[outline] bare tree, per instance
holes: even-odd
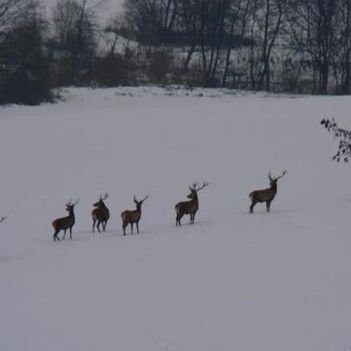
[[[231,41],[233,36],[236,17],[234,5],[238,1],[234,0],[194,0],[192,1],[181,1],[180,6],[181,10],[180,14],[184,32],[187,39],[188,49],[187,57],[184,61],[183,72],[187,71],[191,59],[197,48],[200,52],[202,71],[202,80],[205,85],[212,85],[217,84],[218,67],[223,59],[224,48],[228,48],[232,45]],[[231,50],[227,50],[227,67],[228,69]],[[226,78],[227,73],[223,74]]]
[[[43,17],[40,8],[40,2],[35,0],[27,0],[23,2],[12,3],[13,7],[6,12],[13,21],[10,25],[4,11],[2,17],[3,21],[2,34],[0,41],[0,103],[21,103],[35,105],[43,101],[47,101],[51,99],[50,89],[51,87],[51,81],[49,71],[49,62],[44,47],[44,34],[47,29],[47,23]]]
[[[112,57],[114,57],[116,53],[116,49],[118,42],[118,41],[122,36],[127,37],[128,35],[126,32],[126,26],[124,23],[124,17],[120,15],[115,16],[109,20],[104,29],[103,32],[108,49],[108,54]]]
[[[294,0],[289,2],[290,7],[289,16],[289,37],[294,51],[304,57],[310,62],[316,84],[316,92],[325,94],[328,90],[331,66],[336,47],[337,14],[339,0],[312,0],[308,1],[300,0]]]
[[[178,6],[178,0],[125,0],[124,5],[125,16],[130,28],[133,30],[135,37],[140,43],[148,45],[159,45],[164,42],[167,32],[171,31],[174,25]]]
[[[200,44],[200,40],[204,26],[204,22],[203,9],[206,5],[206,0],[179,0],[180,21],[182,25],[182,29],[183,31],[188,45],[186,58],[184,59],[182,72],[184,73],[188,71],[189,65],[193,55],[196,49]]]
[[[250,50],[250,70],[251,82],[253,87],[259,89],[271,90],[271,59],[273,51],[275,47],[278,36],[281,32],[283,20],[284,8],[285,0],[254,0],[253,6],[251,7],[250,30],[251,45]]]
[[[336,70],[340,72],[340,92],[344,94],[351,94],[351,27],[351,0],[339,0],[338,12],[337,17],[338,18],[337,23],[338,24],[337,31],[336,40],[337,38],[338,49],[334,52],[335,56],[336,66]]]
[[[56,54],[59,59],[68,61],[68,75],[65,83],[76,83],[80,74],[91,67],[94,59],[97,45],[96,38],[97,27],[95,14],[96,6],[89,6],[89,0],[59,0],[53,12],[53,22],[54,36],[52,45]]]
[[[23,0],[0,0],[0,39],[4,36],[7,31],[12,27],[14,23],[20,16],[24,7],[25,3]]]
[[[225,58],[225,62],[222,81],[222,85],[226,85],[227,77],[229,69],[231,62],[231,58],[233,47],[240,45],[236,45],[235,40],[237,39],[242,40],[246,33],[250,10],[253,4],[253,0],[232,0],[231,7],[228,16],[228,41],[226,53]]]
[[[215,81],[220,52],[223,48],[225,33],[225,21],[229,8],[229,0],[212,0],[207,3],[203,12],[205,16],[203,17],[204,25],[204,29],[201,36],[201,48],[203,72],[205,85],[213,85],[217,83]]]

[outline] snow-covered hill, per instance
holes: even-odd
[[[279,97],[203,90],[190,92],[144,88],[102,90],[70,89],[65,92],[66,102],[35,107],[12,106],[0,110],[1,189],[0,214],[9,217],[0,226],[0,274],[1,288],[0,351],[233,351],[342,351],[351,348],[351,190],[349,165],[335,165],[330,159],[336,145],[318,123],[322,117],[335,117],[345,128],[349,126],[350,97]],[[192,181],[209,181],[210,185],[199,193],[200,206],[195,225],[175,226],[174,204],[185,199]],[[255,214],[250,215],[248,192],[267,187],[269,170],[277,175],[285,168],[289,173],[278,183],[278,194],[272,205],[272,212],[267,214],[263,205],[256,205]],[[77,220],[72,239],[53,243],[51,222],[54,218],[65,215],[64,204],[69,198],[81,200],[76,207]],[[135,207],[131,198],[135,195],[151,195],[142,208],[141,234],[122,236],[120,212]],[[91,233],[91,208],[100,193],[111,195],[107,201],[111,214],[107,234]]]

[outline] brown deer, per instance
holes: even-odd
[[[129,223],[131,227],[131,235],[133,232],[133,228],[134,222],[136,225],[138,235],[139,233],[139,222],[141,218],[141,208],[144,201],[148,199],[149,195],[148,195],[143,199],[139,201],[138,201],[136,196],[134,194],[133,200],[136,206],[136,210],[126,210],[121,213],[122,222],[123,234],[126,235],[126,228]]]
[[[204,188],[210,184],[208,182],[204,182],[202,186],[198,188],[198,183],[193,183],[193,185],[189,187],[190,193],[187,197],[189,201],[180,202],[176,204],[175,208],[176,214],[176,226],[181,226],[181,218],[185,215],[189,214],[190,216],[190,224],[194,223],[195,216],[197,211],[198,211],[199,206],[199,202],[197,193]]]
[[[269,180],[270,184],[270,187],[266,189],[252,191],[249,195],[250,198],[252,202],[250,208],[250,213],[253,213],[254,206],[259,202],[266,202],[266,211],[270,213],[270,207],[271,203],[275,196],[277,192],[277,184],[278,180],[284,176],[287,172],[288,171],[284,171],[281,175],[275,178],[272,177],[270,172],[268,175]]]
[[[100,224],[102,225],[102,229],[104,233],[106,230],[107,221],[109,220],[110,214],[109,210],[105,204],[104,201],[108,198],[108,194],[106,192],[104,196],[100,195],[99,200],[95,203],[92,205],[95,207],[92,211],[93,226],[92,231],[93,233],[95,230],[95,224],[99,234],[100,232]],[[97,221],[97,226],[96,224]]]
[[[52,223],[53,226],[55,231],[53,237],[53,241],[60,240],[58,234],[61,230],[65,231],[62,239],[65,239],[65,237],[67,229],[71,230],[70,231],[70,239],[72,239],[72,227],[74,226],[75,222],[74,206],[79,202],[79,198],[76,202],[72,203],[71,200],[66,203],[66,211],[68,211],[68,216],[60,218],[55,219]]]

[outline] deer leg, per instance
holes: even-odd
[[[253,213],[254,206],[255,206],[257,202],[253,200],[251,205],[250,208],[250,213]]]
[[[266,211],[269,212],[270,212],[270,210],[271,200],[267,201],[266,202]]]
[[[136,222],[137,234],[139,234],[139,222]]]
[[[64,234],[62,239],[65,239],[66,234],[66,230],[68,229],[64,229]]]
[[[70,229],[70,241],[72,238],[72,226],[68,229]]]
[[[96,221],[97,220],[93,219],[93,226],[92,231],[94,234],[95,231],[95,227]]]
[[[176,226],[181,226],[181,219],[183,216],[184,215],[178,214],[177,213],[176,220]]]
[[[53,236],[53,240],[56,241],[56,240],[60,241],[59,237],[57,235],[59,232],[59,230],[56,230]]]
[[[122,226],[123,230],[123,235],[126,235],[126,230],[125,232],[127,224],[123,222]]]
[[[192,223],[193,225],[195,221],[195,217],[196,213],[195,211],[192,215]]]
[[[131,234],[133,234],[133,224],[134,226],[133,222],[130,223],[131,229]]]
[[[102,222],[103,232],[107,231],[106,230],[106,227],[107,221],[103,221],[105,222]]]
[[[98,221],[97,226],[96,226],[99,233],[101,232],[100,229],[100,223],[102,222]]]

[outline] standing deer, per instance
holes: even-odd
[[[79,198],[76,202],[72,203],[71,204],[71,200],[66,203],[66,211],[68,211],[68,216],[60,218],[55,219],[52,223],[53,226],[55,231],[53,237],[53,241],[60,240],[58,234],[61,230],[65,231],[62,239],[65,239],[65,237],[67,229],[71,230],[70,231],[70,239],[72,239],[72,228],[75,223],[75,221],[74,206],[79,202]]]
[[[134,194],[133,200],[136,206],[136,210],[126,210],[121,213],[122,222],[123,234],[126,235],[126,231],[125,231],[128,224],[130,224],[131,228],[131,235],[133,232],[133,228],[134,222],[136,225],[138,235],[139,233],[139,222],[141,218],[141,208],[144,201],[148,199],[149,195],[148,195],[143,199],[139,201],[138,201],[136,196]]]
[[[287,172],[288,171],[283,171],[281,175],[275,178],[271,177],[271,173],[268,174],[269,181],[270,183],[270,187],[266,189],[252,191],[249,195],[250,198],[252,202],[250,208],[250,213],[253,213],[254,206],[259,202],[266,202],[266,211],[270,213],[270,207],[271,203],[275,196],[277,192],[277,185],[278,179],[282,178]]]
[[[189,187],[190,193],[187,197],[189,201],[180,202],[176,204],[175,208],[176,214],[176,226],[181,226],[181,219],[184,215],[189,214],[190,216],[190,224],[194,223],[195,216],[197,211],[198,211],[199,206],[199,202],[197,193],[204,188],[210,184],[208,182],[204,182],[202,186],[198,188],[198,183],[193,183],[193,185]]]
[[[95,203],[92,205],[95,207],[92,211],[93,226],[92,231],[93,233],[95,230],[95,224],[99,234],[100,232],[100,224],[102,224],[102,229],[104,233],[106,230],[107,221],[109,220],[110,214],[109,210],[105,204],[104,201],[108,198],[108,194],[106,192],[104,196],[100,195],[99,200]],[[97,226],[96,224],[97,221]]]

